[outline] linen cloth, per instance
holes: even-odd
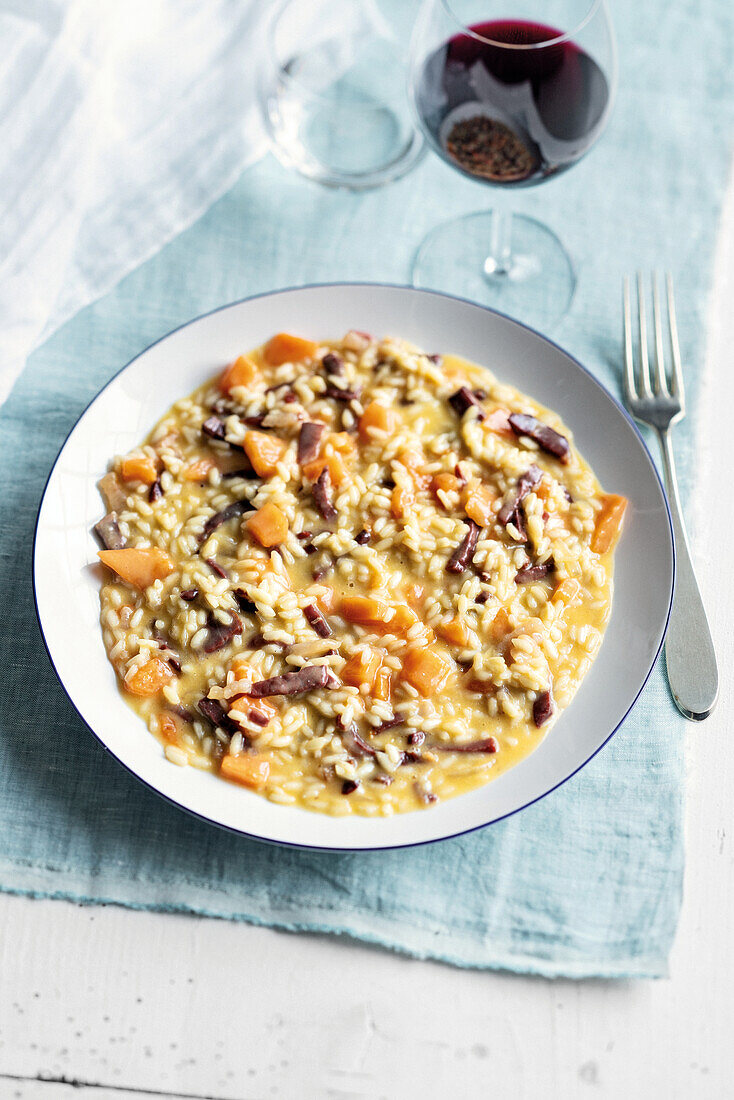
[[[30,584],[32,532],[42,487],[61,441],[91,396],[125,361],[174,326],[223,302],[268,288],[344,278],[406,282],[412,253],[425,232],[442,219],[490,204],[495,192],[471,183],[432,157],[391,188],[357,196],[323,190],[285,171],[269,157],[256,165],[193,226],[37,350],[0,415],[4,518],[0,530],[0,598],[5,625],[0,672],[0,889],[17,892],[206,914],[294,929],[333,932],[462,966],[499,967],[547,975],[634,977],[664,975],[678,915],[683,875],[684,722],[674,710],[659,666],[632,715],[606,748],[569,783],[516,817],[466,837],[419,849],[359,855],[299,852],[246,841],[194,820],[154,796],[110,759],[74,715],[46,660],[35,623]],[[560,180],[506,201],[545,220],[559,233],[578,264],[579,292],[569,317],[553,335],[617,393],[620,374],[620,284],[623,273],[656,265],[674,271],[691,414],[675,436],[684,499],[689,501],[697,475],[693,438],[701,386],[706,292],[727,166],[734,97],[729,65],[734,15],[728,0],[635,3],[618,0],[613,9],[620,43],[620,93],[609,131],[587,159]]]

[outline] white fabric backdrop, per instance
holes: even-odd
[[[0,0],[0,317],[0,402],[5,400],[31,349],[75,312],[108,290],[122,277],[197,218],[234,183],[244,167],[263,152],[264,140],[254,103],[255,65],[263,19],[270,5],[264,0]]]

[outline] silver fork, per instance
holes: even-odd
[[[680,505],[670,427],[685,416],[685,399],[671,275],[665,276],[668,320],[668,338],[672,368],[669,379],[665,363],[661,297],[657,273],[652,280],[654,339],[654,374],[650,369],[643,277],[638,271],[637,282],[639,344],[639,370],[635,372],[630,285],[630,279],[625,276],[623,292],[625,383],[626,400],[632,416],[656,430],[659,439],[671,512],[676,552],[676,577],[675,590],[665,645],[666,666],[670,688],[678,709],[690,720],[702,720],[710,714],[716,704],[718,692],[718,676],[715,653],[710,630],[694,570]]]

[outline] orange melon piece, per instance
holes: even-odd
[[[394,410],[373,400],[365,409],[359,421],[359,432],[360,440],[365,443],[370,442],[372,437],[371,429],[378,429],[384,432],[392,432],[397,428],[399,421],[398,415]]]
[[[220,376],[218,385],[221,391],[228,394],[233,388],[249,386],[254,380],[257,374],[257,367],[251,359],[244,355],[239,357],[226,367]]]
[[[516,438],[513,430],[510,425],[509,421],[510,411],[504,408],[497,408],[486,414],[484,421],[484,425],[497,434],[506,438],[512,439]]]
[[[438,634],[445,640],[451,644],[462,647],[467,645],[468,639],[468,631],[466,625],[459,618],[455,618],[447,622],[440,624],[436,629]]]
[[[270,339],[263,349],[264,358],[270,365],[277,366],[287,362],[298,362],[315,356],[318,345],[310,340],[285,333],[278,333]]]
[[[591,541],[591,549],[594,553],[603,554],[609,551],[616,542],[620,533],[627,504],[626,498],[613,494],[607,494],[602,497],[602,506],[596,517],[595,526]]]
[[[375,699],[383,701],[388,701],[391,695],[392,681],[392,673],[390,667],[383,664],[377,671],[372,689],[372,694]]]
[[[279,545],[287,538],[288,528],[288,522],[282,511],[273,502],[267,502],[245,521],[248,531],[262,547],[271,548]]]
[[[406,604],[391,605],[385,601],[373,597],[353,596],[345,596],[340,599],[339,612],[348,621],[369,627],[378,633],[387,633],[404,634],[414,625],[420,621],[415,612]]]
[[[447,472],[443,472],[433,476],[431,487],[433,492],[437,497],[439,492],[449,493],[460,491],[462,483],[454,474]]]
[[[391,513],[395,519],[402,519],[407,516],[416,502],[414,488],[410,487],[396,485],[392,490],[391,497]]]
[[[391,633],[406,633],[413,626],[420,621],[418,615],[406,604],[399,604],[394,607],[395,613],[387,625],[387,630]]]
[[[352,686],[360,687],[364,684],[371,690],[382,662],[381,654],[373,649],[367,649],[358,652],[348,659],[341,673],[342,681]]]
[[[211,469],[215,468],[216,464],[214,460],[209,458],[201,458],[184,469],[183,476],[187,481],[196,482],[202,482],[206,480]]]
[[[338,451],[323,457],[318,457],[302,465],[303,474],[311,481],[316,481],[324,469],[328,469],[331,482],[335,487],[341,485],[346,475],[346,470],[342,456]]]
[[[404,660],[400,676],[409,683],[424,697],[428,697],[440,691],[446,686],[452,671],[452,662],[442,654],[427,648],[409,650]]]
[[[489,486],[481,482],[468,488],[465,493],[464,506],[466,515],[481,527],[489,527],[494,521],[495,517],[492,507],[498,497]]]
[[[581,587],[579,581],[574,578],[566,578],[558,584],[551,598],[551,602],[555,605],[560,605],[567,608],[579,595]]]
[[[316,598],[316,602],[321,612],[327,614],[335,609],[336,598],[336,593],[334,589],[330,587],[326,587]]]
[[[172,714],[163,712],[159,715],[158,724],[160,736],[170,744],[176,744],[178,740],[178,725],[175,718]]]
[[[242,655],[238,655],[233,658],[231,662],[230,667],[237,681],[247,681],[249,686],[253,679],[252,669],[248,657]]]
[[[158,474],[157,466],[154,460],[148,455],[130,456],[123,459],[120,466],[120,472],[124,481],[140,481],[151,486],[156,481]]]
[[[246,433],[243,444],[243,448],[252,465],[258,477],[267,478],[273,476],[287,448],[286,442],[273,434],[251,430]]]
[[[269,778],[270,768],[269,762],[261,757],[251,755],[229,756],[223,758],[220,767],[220,774],[225,778],[251,788],[262,788]]]
[[[121,579],[141,589],[149,587],[154,581],[166,579],[175,568],[174,564],[165,552],[155,546],[147,548],[125,548],[113,550],[104,550],[97,552],[100,560],[119,575]]]
[[[433,479],[431,475],[424,472],[425,457],[421,454],[413,451],[402,451],[397,460],[406,467],[416,488],[424,491],[430,487]]]
[[[389,605],[385,602],[372,597],[356,596],[343,596],[339,603],[339,612],[347,621],[357,623],[361,625],[373,625],[377,623],[383,623],[389,614]]]
[[[341,454],[346,455],[353,454],[356,449],[356,443],[354,437],[348,432],[340,432],[336,433],[330,433],[327,438],[327,443],[336,451]]]
[[[131,694],[142,697],[157,695],[172,677],[173,672],[169,664],[160,658],[154,657],[143,664],[138,666],[126,675],[123,682],[126,690]]]
[[[508,613],[503,606],[497,612],[490,626],[490,636],[492,641],[497,644],[503,640],[504,638],[512,629]]]
[[[407,601],[410,605],[415,606],[421,603],[424,597],[425,591],[424,586],[419,583],[415,582],[406,587],[405,594]]]

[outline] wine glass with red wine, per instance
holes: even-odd
[[[499,189],[529,188],[561,174],[578,162],[599,138],[608,120],[616,85],[616,50],[605,0],[425,0],[414,32],[411,50],[411,90],[415,110],[430,144],[447,163],[469,177]],[[434,229],[418,249],[413,270],[414,284],[464,295],[543,329],[552,326],[569,308],[575,287],[574,266],[559,239],[542,221],[511,212],[502,202],[496,208],[457,218]]]

